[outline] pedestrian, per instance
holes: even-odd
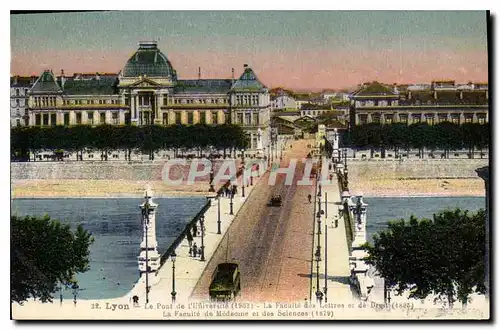
[[[189,248],[189,256],[193,256],[192,255],[193,250],[191,246]]]
[[[310,194],[308,194],[308,200],[310,204],[312,201],[312,195]]]
[[[196,258],[198,250],[197,245],[195,242],[193,245],[192,254],[194,255],[191,255],[195,258]]]
[[[138,307],[139,305],[139,297],[136,295],[135,295],[131,298],[133,299],[133,303],[134,307]]]

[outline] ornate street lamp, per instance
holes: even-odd
[[[175,268],[176,254],[174,250],[171,255],[172,265],[172,290],[171,295],[172,299],[172,303],[175,303],[176,296],[175,285]]]
[[[217,196],[218,205],[217,208],[217,223],[218,227],[217,234],[221,234],[221,225],[220,208],[220,199],[221,197],[219,193]]]
[[[205,248],[204,243],[205,230],[204,221],[204,217],[203,214],[200,218],[201,232],[201,252],[200,259],[201,261],[205,261],[204,248]]]
[[[209,192],[215,192],[213,181],[214,179],[214,174],[213,167],[210,171],[210,185]]]
[[[317,272],[316,294],[317,300],[321,303],[322,298],[323,294],[320,289],[320,283],[319,264],[321,260],[321,254],[319,244],[318,246],[315,253],[316,267]]]
[[[149,303],[149,289],[150,291],[149,282],[149,269],[150,271],[149,262],[149,258],[148,253],[149,247],[148,243],[149,229],[149,202],[148,198],[146,198],[146,202],[144,203],[144,207],[142,211],[143,222],[145,230],[145,241],[146,251],[145,249],[146,268],[145,266],[146,272],[145,280],[146,288],[146,303]]]

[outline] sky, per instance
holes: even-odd
[[[140,40],[156,40],[160,49],[168,58],[177,71],[179,79],[196,79],[200,66],[202,78],[230,78],[232,67],[238,77],[242,72],[244,63],[250,65],[262,82],[268,86],[307,90],[351,88],[361,83],[375,80],[386,83],[429,83],[433,80],[453,79],[459,82],[488,81],[487,25],[486,12],[481,11],[172,11],[111,11],[107,12],[62,13],[10,15],[11,59],[11,74],[38,75],[46,69],[59,73],[63,68],[66,75],[76,72],[119,72],[136,50]]]

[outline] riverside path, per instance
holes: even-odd
[[[281,161],[280,168],[287,167],[291,159],[298,159],[292,185],[285,185],[285,174],[278,174],[275,185],[269,185],[269,171],[261,178],[251,196],[240,209],[227,233],[205,269],[194,289],[191,299],[208,300],[208,291],[212,275],[217,265],[224,262],[235,262],[239,264],[241,275],[241,285],[240,300],[245,301],[303,301],[309,298],[311,265],[312,257],[311,252],[313,228],[313,203],[309,203],[307,196],[314,193],[314,180],[308,185],[296,185],[302,178],[305,166],[302,160],[310,151],[308,145],[312,141],[300,140],[292,142],[292,146]],[[268,207],[267,204],[273,194],[281,194],[283,203],[281,207]]]

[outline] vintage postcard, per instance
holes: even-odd
[[[489,114],[491,94],[488,82],[488,51],[489,11],[165,11],[11,12],[10,120],[11,156],[10,285],[12,320],[345,320],[490,319],[490,282],[489,165],[491,153]]]

